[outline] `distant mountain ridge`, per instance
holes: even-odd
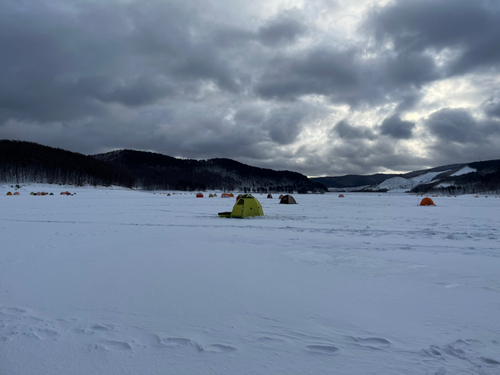
[[[6,140],[0,140],[0,182],[15,183],[48,183],[52,184],[108,186],[113,185],[151,190],[238,190],[248,192],[314,192],[335,191],[381,192],[406,192],[418,194],[447,194],[451,195],[487,193],[500,193],[500,160],[494,160],[448,165],[401,174],[350,175],[335,177],[308,178],[300,173],[254,167],[229,159],[218,159],[200,160],[180,159],[156,153],[130,150],[122,150],[90,156],[50,147],[31,142]]]
[[[468,163],[447,165],[425,170],[421,170],[399,175],[387,174],[380,174],[368,176],[362,176],[350,175],[346,176],[313,178],[311,180],[324,183],[332,191],[384,192],[406,192],[420,194],[446,194],[451,195],[489,193],[500,193],[500,160],[485,161]],[[368,183],[376,179],[379,181],[373,183]]]
[[[328,177],[323,177],[311,178],[311,180],[322,183],[326,186],[330,188],[348,188],[364,186],[377,184],[382,182],[393,177],[402,176],[398,174],[375,174],[373,175],[351,175]]]
[[[71,185],[114,185],[128,187],[134,187],[134,176],[128,171],[85,155],[64,150],[41,145],[36,143],[22,141],[0,140],[0,182],[21,184],[34,182],[41,183]]]
[[[274,191],[291,192],[295,191],[304,192],[323,192],[327,190],[323,184],[313,182],[305,176],[297,172],[285,171],[278,171],[250,166],[230,159],[217,159],[202,160],[178,159],[157,153],[129,150],[121,150],[92,156],[97,159],[120,167],[130,171],[135,177],[135,186],[150,189],[204,190],[238,190],[248,192],[263,192]]]
[[[127,150],[123,150],[90,156],[50,147],[31,142],[6,140],[0,140],[0,182],[20,184],[29,182],[71,185],[96,185],[106,186],[113,185],[151,190],[233,190],[239,190],[247,192],[326,192],[326,187],[319,183],[314,183],[302,174],[288,171],[277,171],[249,166],[230,159],[191,160],[179,159],[157,153]]]

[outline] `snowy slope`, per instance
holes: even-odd
[[[404,192],[409,190],[413,188],[418,185],[427,183],[431,181],[438,175],[446,172],[447,171],[442,171],[438,172],[430,172],[408,179],[400,177],[395,177],[387,180],[378,185],[375,189],[386,189],[391,192]]]
[[[256,195],[264,207],[265,217],[239,220],[219,218],[215,213],[232,209],[233,199],[208,198],[198,199],[190,194],[168,196],[121,189],[68,188],[75,196],[59,196],[64,187],[32,186],[20,188],[21,196],[5,197],[11,186],[0,185],[0,374],[12,375],[163,374],[416,374],[500,374],[499,246],[500,199],[468,196],[434,199],[437,207],[419,207],[417,198],[410,195],[350,193],[340,200],[338,194],[296,195],[298,205],[279,205],[278,200]],[[40,197],[28,196],[29,192],[46,190],[57,195]]]
[[[464,175],[470,173],[476,172],[478,170],[468,167],[469,166],[465,166],[458,171],[452,174],[451,176],[459,176]]]

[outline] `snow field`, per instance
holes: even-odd
[[[218,218],[217,212],[231,210],[235,199],[197,198],[190,194],[170,196],[119,189],[28,187],[20,189],[22,196],[5,197],[10,186],[0,185],[0,374],[439,374],[500,374],[500,286],[499,213],[500,199],[468,196],[433,199],[437,207],[418,207],[419,198],[407,195],[348,194],[340,200],[338,194],[294,195],[299,205],[278,205],[278,199],[256,194],[267,216],[240,220]],[[53,191],[55,196],[29,197],[29,191]],[[78,193],[73,196],[58,196],[63,189]]]

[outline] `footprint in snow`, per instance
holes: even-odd
[[[486,363],[490,365],[500,365],[500,362],[496,360],[489,358],[485,357],[481,357],[481,360]]]
[[[219,344],[213,344],[205,346],[197,344],[197,348],[200,352],[219,353],[228,353],[237,351],[239,350],[235,347],[229,345]]]
[[[90,327],[91,330],[103,332],[111,331],[115,330],[115,326],[114,325],[104,324],[95,324]]]
[[[306,350],[311,353],[313,354],[330,355],[337,353],[341,351],[341,349],[333,345],[308,345],[310,346],[306,346]]]
[[[132,350],[132,347],[128,343],[123,341],[105,340],[102,345],[106,350],[111,351],[125,351]]]
[[[361,346],[367,347],[375,349],[380,349],[384,348],[389,347],[391,346],[391,342],[389,340],[382,338],[376,337],[372,337],[364,338],[354,337],[355,342]]]

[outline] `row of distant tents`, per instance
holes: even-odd
[[[236,198],[237,203],[235,204],[235,208],[240,200],[243,196],[247,197],[244,199],[254,199],[248,202],[256,202],[258,207],[260,206],[260,210],[257,208],[256,212],[260,212],[262,208],[259,201],[250,194],[239,194]],[[280,204],[297,204],[295,198],[291,195],[279,195]],[[431,198],[427,197],[420,202],[419,206],[435,206],[435,204]],[[239,216],[231,216],[232,212],[223,212],[218,215],[224,217],[241,217]],[[231,193],[222,193],[220,198],[230,198],[235,196]],[[204,197],[203,193],[197,193],[196,196],[198,198],[202,198]],[[209,198],[217,197],[217,193],[213,194],[209,194]],[[272,194],[268,194],[267,196],[268,200],[273,198]],[[337,197],[341,198],[345,198],[344,194],[341,194]],[[169,196],[171,194],[166,194]],[[245,203],[240,203],[243,205]],[[255,216],[254,214],[250,216]],[[245,202],[244,200],[241,202]]]
[[[38,193],[31,192],[30,195],[33,196],[38,196],[55,195],[51,192],[52,193],[44,192],[36,192]],[[16,192],[12,193],[13,192],[9,192],[5,195],[10,196],[16,196],[21,195],[20,192]],[[73,194],[67,191],[65,192],[61,192],[60,195],[64,195],[69,196],[74,195],[77,193],[73,193]]]
[[[279,196],[280,202],[278,203],[283,204],[297,204],[297,203],[293,196],[289,195],[281,195]],[[234,198],[234,194],[230,193],[222,193],[220,198]],[[239,194],[236,198],[237,201],[244,196],[253,197],[251,194]],[[196,196],[198,198],[202,198],[204,197],[203,193],[197,193]],[[217,197],[217,194],[211,194],[210,193],[209,198]],[[267,197],[269,199],[273,199],[273,196],[269,193]]]

